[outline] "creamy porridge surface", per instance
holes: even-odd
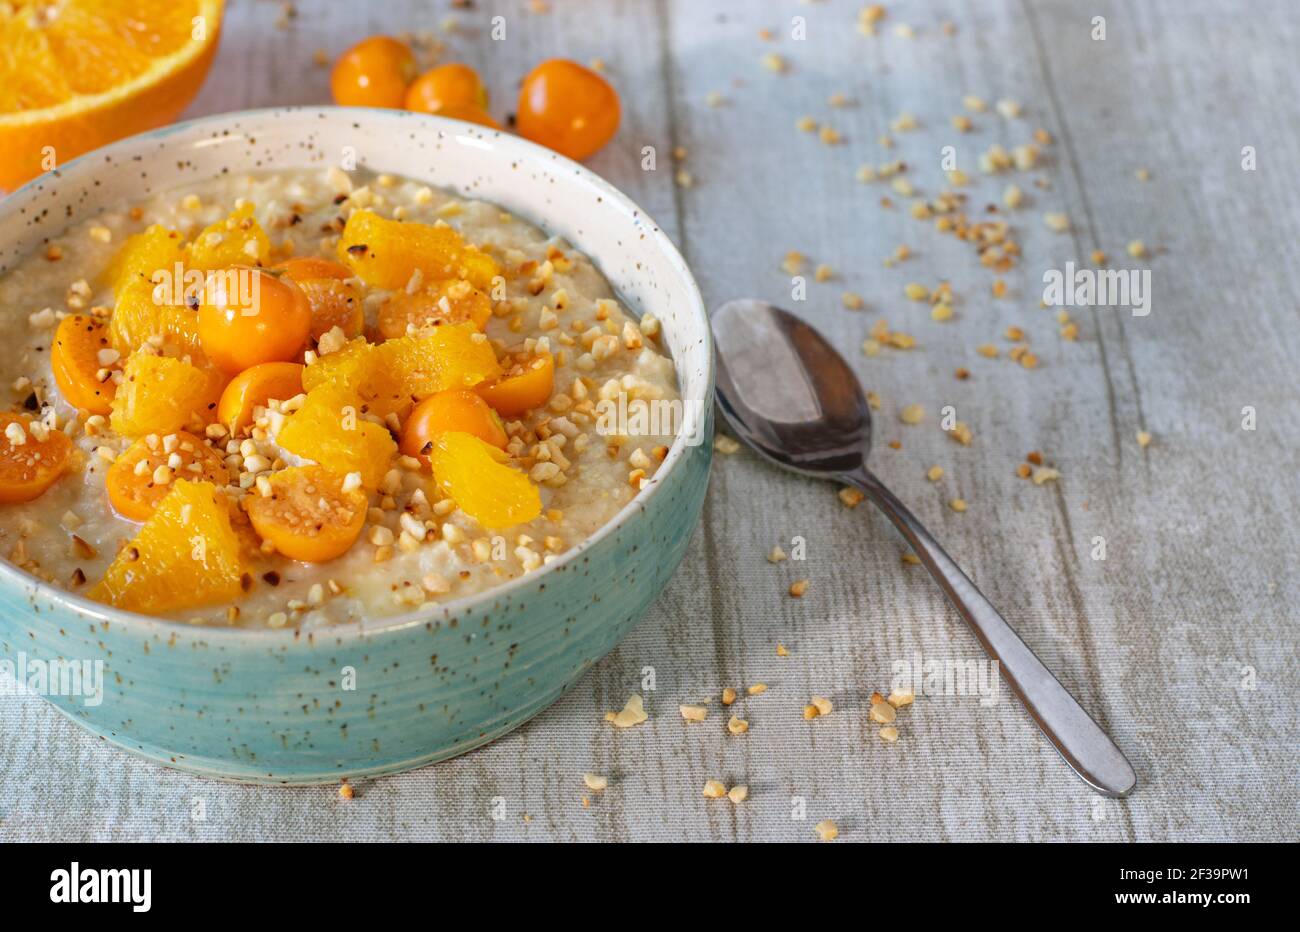
[[[70,228],[0,279],[0,306],[8,322],[0,363],[10,400],[7,409],[67,435],[75,449],[67,473],[29,502],[0,504],[0,555],[55,585],[87,595],[142,527],[120,516],[109,501],[104,480],[112,462],[134,443],[111,429],[108,415],[97,418],[68,404],[51,371],[51,346],[60,320],[74,313],[107,318],[115,303],[108,270],[127,238],[157,223],[191,240],[247,202],[270,240],[270,266],[293,256],[320,256],[335,260],[345,221],[356,209],[415,223],[448,225],[497,262],[500,270],[484,332],[499,357],[549,350],[554,359],[554,384],[548,401],[525,414],[500,418],[509,438],[504,459],[539,490],[541,514],[515,526],[485,528],[439,488],[426,463],[397,455],[369,495],[365,522],[357,541],[340,557],[321,563],[297,562],[258,542],[247,527],[241,594],[233,599],[159,612],[167,617],[210,625],[313,626],[398,613],[479,592],[543,567],[604,525],[650,481],[673,439],[671,426],[600,419],[601,401],[622,402],[632,414],[649,403],[677,400],[677,379],[653,318],[633,319],[589,260],[566,243],[489,203],[464,199],[407,179],[333,170],[233,175],[123,205]],[[256,409],[251,438],[191,426],[228,464],[225,492],[238,526],[246,497],[259,495],[258,475],[312,462],[277,445],[278,431],[296,409],[278,399]],[[351,279],[364,309],[367,337],[378,342],[375,325],[381,307],[401,294]],[[294,358],[311,366],[329,358],[341,342],[336,331],[309,341]],[[430,284],[416,279],[404,291],[413,292]],[[398,436],[401,426],[390,416],[386,425]]]

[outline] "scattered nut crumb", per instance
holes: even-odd
[[[908,687],[897,687],[892,689],[886,701],[896,709],[913,704],[915,697],[914,691]]]
[[[638,694],[633,694],[628,699],[623,709],[617,713],[610,712],[606,714],[606,721],[620,728],[628,728],[645,722],[648,716],[644,710],[642,697]]]
[[[894,706],[885,701],[873,701],[870,709],[869,716],[872,721],[882,724],[889,724],[893,723],[896,717],[896,711]]]
[[[838,497],[843,504],[850,509],[855,508],[864,500],[865,496],[860,490],[850,487],[844,487],[839,490]]]
[[[741,447],[740,443],[734,439],[724,434],[716,434],[714,441],[714,450],[725,455],[732,455],[739,451]]]
[[[708,712],[707,707],[702,705],[683,705],[679,706],[682,717],[688,722],[701,722],[706,720]]]

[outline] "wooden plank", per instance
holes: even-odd
[[[682,245],[710,305],[748,294],[790,306],[829,333],[882,403],[872,461],[1130,756],[1143,782],[1130,801],[1098,801],[1068,772],[1005,690],[990,708],[971,696],[927,696],[901,715],[901,742],[885,746],[867,717],[869,691],[888,687],[894,663],[912,658],[979,660],[979,648],[879,515],[842,507],[831,488],[781,474],[745,454],[718,459],[703,520],[681,571],[632,636],[549,711],[497,744],[433,769],[365,783],[349,804],[326,789],[226,787],[141,765],[89,738],[33,699],[0,704],[0,838],[591,840],[811,840],[818,819],[835,818],[846,840],[1029,839],[1033,840],[1296,839],[1296,628],[1300,417],[1295,402],[1300,238],[1289,169],[1300,156],[1300,133],[1289,111],[1300,90],[1293,57],[1300,30],[1286,0],[1237,5],[1206,1],[990,2],[954,8],[899,0],[873,39],[854,31],[858,2],[564,2],[539,17],[517,1],[461,12],[446,53],[479,67],[502,111],[522,74],[543,57],[604,58],[624,97],[624,128],[592,166],[639,201]],[[232,2],[222,55],[193,113],[328,99],[327,71],[307,64],[369,32],[439,30],[446,7],[405,0],[373,6],[301,3],[292,29],[272,29],[279,3]],[[908,216],[904,196],[854,179],[856,167],[902,158],[923,197],[945,187],[939,150],[950,143],[969,174],[972,216],[1016,180],[1030,202],[1010,217],[1025,258],[1006,278],[1010,295],[995,300],[972,248]],[[1132,238],[1152,245],[1153,313],[1141,319],[1110,308],[1076,309],[1080,340],[1062,341],[1052,312],[1038,308],[1043,272],[1103,249],[1123,268]],[[1055,136],[1037,172],[983,178],[974,162],[991,144],[1019,145],[1040,125]],[[903,285],[944,281],[958,293],[955,321],[939,324],[903,296]],[[1042,365],[1033,371],[975,353],[1011,325],[1023,327]],[[837,270],[796,302],[780,260],[792,248]],[[1023,120],[977,113],[969,135],[950,128],[966,94],[1022,101]],[[866,357],[858,349],[877,317],[918,337],[919,348]],[[762,682],[770,689],[735,706],[752,727],[743,737],[726,735],[719,690]],[[599,721],[636,690],[646,694],[650,721],[623,733]],[[1014,477],[1015,465],[1036,448],[1061,469],[1061,481],[1037,486]],[[752,797],[741,806],[701,797],[705,779],[748,783]],[[949,403],[976,435],[970,448],[954,443],[936,423]],[[831,147],[794,128],[803,114],[836,127],[844,141]],[[768,549],[804,538],[808,560],[768,564]],[[582,807],[584,771],[610,774],[611,787]],[[800,710],[813,694],[833,699],[832,716],[805,723]],[[673,186],[670,152],[684,146],[693,187]],[[713,699],[706,723],[685,725],[678,704]],[[499,11],[507,18],[507,41],[491,42],[482,19]],[[1060,210],[1073,220],[1070,234],[1049,232],[1041,215]],[[923,426],[902,425],[899,409],[918,402],[928,411]],[[790,69],[778,76],[760,64],[765,51],[783,55]],[[889,269],[882,260],[905,242],[914,257]],[[1240,170],[1243,145],[1256,146],[1259,171]],[[841,308],[843,290],[863,295],[865,313]],[[921,128],[895,133],[889,124],[906,110]],[[812,580],[804,599],[785,595],[794,578]],[[657,171],[640,169],[645,145],[656,147]],[[1257,409],[1257,430],[1240,430],[1245,405]],[[1091,39],[1092,16],[1106,17],[1107,39]],[[1095,537],[1106,538],[1107,559],[1092,560]],[[953,495],[970,501],[965,515],[946,507]],[[794,16],[805,18],[806,39],[792,38]],[[924,477],[934,463],[947,471],[937,485]],[[1156,439],[1143,451],[1134,438],[1144,428]],[[489,816],[498,796],[506,819]]]

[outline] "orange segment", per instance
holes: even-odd
[[[429,455],[435,480],[440,489],[453,499],[458,507],[486,528],[503,528],[527,522],[537,517],[541,510],[540,493],[523,472],[508,465],[509,458],[506,454],[480,439],[467,433],[453,431],[441,434],[434,440]]]
[[[453,227],[389,220],[369,210],[356,210],[348,218],[338,246],[338,256],[364,281],[371,286],[394,290],[405,289],[418,269],[426,283],[460,278],[485,291],[490,290],[493,278],[500,274],[498,265],[492,257],[465,242]]]
[[[360,293],[353,283],[347,280],[353,278],[353,272],[342,264],[328,259],[312,257],[299,257],[285,261],[277,267],[300,286],[307,297],[311,308],[311,339],[316,340],[337,325],[348,339],[361,335],[366,323]]]
[[[425,334],[389,340],[379,345],[376,354],[380,369],[395,374],[406,394],[418,400],[450,388],[472,387],[501,375],[501,368],[490,343],[471,322],[441,326]]]
[[[110,502],[117,513],[128,520],[146,521],[177,481],[205,481],[221,488],[230,482],[230,473],[223,456],[197,436],[183,430],[163,437],[152,434],[137,441],[114,461],[107,474],[106,485]]]
[[[505,449],[508,438],[498,414],[480,397],[468,389],[453,389],[434,394],[425,399],[414,408],[403,427],[400,446],[401,452],[409,456],[426,457],[431,443],[441,434],[448,431],[458,431],[470,434],[500,449]]]
[[[120,295],[125,287],[138,279],[152,283],[156,272],[162,270],[174,276],[176,267],[184,259],[184,245],[179,232],[154,224],[143,231],[129,237],[115,256],[109,268],[109,275],[115,294]]]
[[[163,345],[181,352],[198,349],[200,345],[197,313],[189,307],[169,303],[164,285],[155,286],[143,278],[131,279],[120,289],[109,323],[109,341],[124,357],[152,342],[154,338],[161,338]]]
[[[362,339],[353,339],[341,349],[318,357],[303,369],[303,387],[309,392],[320,386],[331,386],[360,395],[364,386],[374,378],[378,360],[376,354],[377,346]]]
[[[111,406],[111,428],[118,433],[130,437],[138,437],[151,433],[167,434],[194,423],[201,424],[210,420],[216,408],[224,380],[213,370],[203,369],[181,359],[137,353],[129,357]]]
[[[290,452],[314,462],[339,475],[358,472],[366,489],[378,486],[396,454],[397,446],[387,429],[364,418],[361,401],[355,394],[329,385],[324,385],[311,390],[301,408],[286,419],[276,438],[279,445]]]
[[[70,465],[73,451],[71,442],[62,431],[52,430],[24,415],[0,414],[0,504],[10,504],[30,501],[38,497],[63,475]]]
[[[197,292],[197,282],[186,282],[183,264],[185,252],[179,233],[159,225],[152,225],[144,231],[128,238],[111,263],[108,272],[116,300],[109,328],[109,341],[124,357],[159,336],[164,344],[183,351],[199,348],[195,309],[186,305],[187,292]]]
[[[303,392],[302,378],[304,367],[300,364],[285,362],[271,362],[253,366],[233,378],[224,388],[218,406],[218,420],[237,435],[252,422],[254,409],[258,407],[265,407],[270,400],[286,401]]]
[[[130,544],[122,549],[101,580],[88,593],[90,598],[124,609],[151,615],[235,600],[241,594],[242,566],[239,541],[232,526],[226,498],[211,482],[176,481]]]
[[[381,305],[378,314],[378,330],[385,339],[393,339],[446,323],[473,322],[480,331],[484,330],[492,314],[492,306],[488,295],[463,280],[449,280],[438,284],[431,289],[410,294],[404,291],[396,293]]]
[[[254,204],[245,201],[227,217],[209,226],[198,234],[188,248],[187,266],[205,271],[223,269],[234,266],[251,266],[264,264],[271,254],[269,238],[254,216]]]
[[[338,351],[319,357],[305,368],[303,375],[304,387],[308,392],[321,386],[327,386],[348,392],[360,400],[364,411],[384,418],[391,412],[403,416],[411,408],[412,400],[408,392],[404,389],[400,373],[383,366],[378,346],[363,339],[354,339]]]
[[[101,323],[86,315],[72,315],[61,321],[56,331],[51,351],[51,367],[55,381],[66,402],[74,407],[96,414],[108,414],[117,387],[111,376],[112,371],[121,368],[116,358],[117,352],[110,347],[106,328]],[[109,374],[100,379],[100,372]]]
[[[498,376],[501,370],[491,346],[471,322],[438,327],[425,334],[401,337],[376,345],[360,339],[353,340],[341,350],[320,357],[303,371],[304,386],[309,392],[319,386],[327,385],[350,392],[359,398],[367,411],[383,417],[392,412],[404,417],[414,401],[446,389],[472,386]]]
[[[333,279],[312,279],[298,283],[309,301],[311,312],[310,338],[317,341],[327,332],[337,326],[348,339],[361,335],[365,325],[365,316],[360,294],[352,283]]]
[[[517,417],[545,404],[552,394],[554,383],[554,359],[550,353],[544,352],[533,357],[518,361],[498,380],[478,386],[477,391],[497,412],[506,417]]]
[[[223,7],[222,0],[27,0],[0,4],[0,188],[13,189],[37,175],[107,142],[173,122],[198,92],[216,52]]]
[[[366,494],[358,488],[346,488],[345,478],[317,466],[287,468],[270,476],[270,495],[254,494],[243,501],[255,531],[265,540],[273,544],[278,552],[294,560],[315,563],[325,562],[339,557],[349,549],[359,536],[366,520],[368,500]]]

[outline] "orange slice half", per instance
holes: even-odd
[[[199,91],[217,48],[224,0],[0,0],[0,189],[10,189],[107,142],[173,122]]]

